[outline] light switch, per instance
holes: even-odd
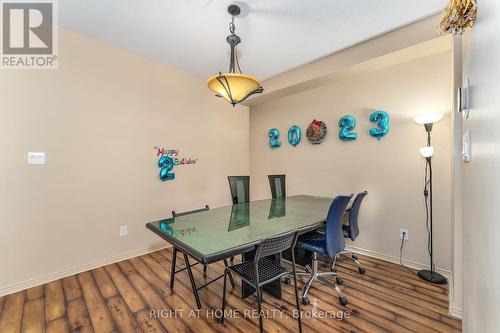
[[[28,152],[28,164],[33,165],[41,165],[45,164],[45,153],[43,152]]]
[[[467,130],[463,136],[462,155],[464,161],[466,162],[470,162],[471,158],[471,137],[470,130]]]

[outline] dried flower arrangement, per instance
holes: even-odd
[[[440,27],[443,33],[462,34],[466,28],[471,28],[475,22],[477,15],[477,0],[450,0],[449,4],[445,7],[445,15],[442,19],[440,23]]]

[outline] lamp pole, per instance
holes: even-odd
[[[427,158],[427,160],[429,168],[429,186],[430,192],[429,198],[430,214],[430,261],[431,275],[435,274],[434,273],[433,254],[433,196],[432,169],[432,165],[431,161],[432,157]]]
[[[429,174],[429,180],[425,179],[424,195],[426,202],[429,200],[429,211],[427,212],[429,220],[430,226],[430,236],[430,244],[427,246],[430,247],[430,270],[419,270],[417,273],[421,278],[429,282],[436,284],[446,284],[447,280],[444,276],[434,271],[433,256],[433,192],[432,157],[432,152],[429,156],[425,156],[426,160],[426,169],[428,166]],[[431,147],[431,134],[433,122],[424,124],[427,134],[427,147]],[[429,186],[429,192],[427,189],[427,183]]]

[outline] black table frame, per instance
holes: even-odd
[[[200,286],[197,286],[191,268],[200,262],[195,262],[194,264],[190,264],[188,255],[182,252],[175,247],[174,246],[171,265],[170,280],[170,288],[173,289],[175,280],[175,274],[187,270],[193,292],[198,309],[201,309],[201,303],[198,292],[201,289],[216,281],[224,276],[224,273]],[[176,267],[177,252],[181,252],[183,255],[185,266],[184,268],[177,270]],[[235,283],[231,273],[229,273],[229,279],[231,284],[234,289]],[[226,267],[229,265],[227,259],[223,259],[224,265]]]
[[[187,270],[196,304],[198,309],[202,309],[198,291],[203,288],[222,277],[223,275],[217,277],[199,287],[196,284],[191,268],[199,263],[206,265],[223,260],[227,267],[227,259],[241,254],[244,261],[253,260],[255,247],[263,240],[254,241],[230,248],[210,254],[205,255],[181,241],[162,232],[149,223],[145,226],[163,239],[174,246],[174,251],[183,253],[185,263],[185,267],[180,270],[176,271],[175,264],[175,255],[172,261],[172,267],[170,279],[170,285],[172,289],[175,274],[182,271]],[[282,295],[281,284],[281,280],[278,280],[265,286],[264,290],[280,300]],[[256,292],[254,288],[243,280],[242,282],[242,299],[246,298]],[[325,221],[321,221],[299,229],[299,234],[303,234],[317,229],[323,225]],[[277,254],[269,257],[279,264],[281,260],[281,254]],[[198,262],[190,265],[189,257],[193,258]],[[234,280],[230,277],[233,286]],[[272,237],[272,234],[267,237]]]

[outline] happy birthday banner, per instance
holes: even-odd
[[[179,157],[180,149],[170,149],[157,146],[153,147],[157,157],[160,157],[157,164],[160,169],[159,177],[163,181],[171,180],[175,179],[175,173],[171,172],[174,166],[185,165],[193,165],[198,162],[198,158],[184,157]]]

